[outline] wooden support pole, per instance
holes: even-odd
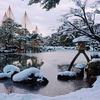
[[[72,67],[72,66],[77,58],[80,54],[80,52],[78,52],[70,64],[69,68],[68,66],[68,71],[70,71]]]
[[[70,64],[68,68],[68,71],[70,71],[75,61],[80,54],[81,53],[83,53],[88,63],[90,61],[89,58],[85,52],[85,50],[79,50],[78,52]]]

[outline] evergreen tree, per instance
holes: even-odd
[[[0,39],[1,43],[5,44],[6,47],[9,43],[9,45],[12,44],[13,46],[13,40],[15,36],[15,34],[19,34],[20,30],[19,26],[20,27],[22,26],[14,22],[15,21],[10,18],[7,18],[6,20],[2,22],[2,26],[0,28]]]
[[[30,0],[29,2],[29,6],[30,5],[34,3],[41,3],[39,4],[43,5],[43,9],[51,10],[49,9],[54,8],[55,8],[58,3],[59,5],[60,0]]]

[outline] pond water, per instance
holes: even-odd
[[[8,64],[14,64],[20,67],[21,71],[22,70],[26,68],[34,66],[35,67],[39,68],[41,71],[46,77],[49,81],[49,83],[45,86],[42,87],[29,85],[24,85],[16,83],[13,83],[10,79],[6,80],[0,80],[0,93],[26,93],[41,94],[47,96],[54,96],[63,95],[68,93],[73,92],[82,88],[86,88],[89,87],[87,80],[84,78],[81,80],[78,79],[76,80],[61,81],[57,80],[57,76],[58,72],[64,71],[67,70],[67,66],[65,65],[69,65],[74,56],[77,54],[77,51],[73,50],[58,50],[60,51],[48,52],[40,53],[36,53],[18,54],[0,54],[0,72],[2,72],[3,67]],[[85,57],[82,55],[80,55],[76,61],[75,63],[81,63],[85,64],[87,63]],[[88,56],[90,56],[90,52],[87,52]]]

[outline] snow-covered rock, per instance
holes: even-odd
[[[0,73],[0,79],[6,79],[10,78],[10,75],[7,73]]]
[[[66,71],[62,72],[59,72],[58,75],[58,79],[60,80],[64,80],[75,79],[76,77],[76,73],[71,71]]]
[[[6,65],[3,69],[4,74],[5,73],[14,72],[15,71],[20,72],[20,70],[17,66],[13,65]]]
[[[19,72],[20,72],[20,70],[17,66],[11,65],[7,65],[3,68],[3,72],[5,73],[0,73],[0,79],[5,79],[12,78],[13,75]]]
[[[17,66],[13,65],[6,65],[3,69],[4,74],[5,73],[8,73],[10,79],[14,74],[21,72],[20,71],[20,70]]]
[[[75,68],[77,68],[81,69],[87,67],[83,64],[77,64],[76,63]]]
[[[93,58],[88,64],[88,69],[87,74],[90,84],[90,85],[95,82],[95,77],[99,75],[100,75],[100,58]]]
[[[100,58],[93,58],[89,63],[89,64],[92,63],[100,62]]]
[[[77,78],[82,79],[83,79],[84,75],[84,70],[86,66],[87,65],[81,64],[76,64],[74,67],[73,71],[77,73],[76,74]]]
[[[100,58],[100,55],[97,53],[92,53],[91,55],[91,59],[96,58]]]
[[[39,69],[32,67],[27,69],[26,69],[22,71],[17,74],[15,74],[12,78],[13,82],[22,83],[28,84],[26,83],[30,84],[34,84],[47,85],[48,81],[45,76],[41,73]]]

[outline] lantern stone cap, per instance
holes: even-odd
[[[75,43],[82,42],[89,42],[89,38],[85,36],[80,36],[80,37],[73,39],[74,44]]]

